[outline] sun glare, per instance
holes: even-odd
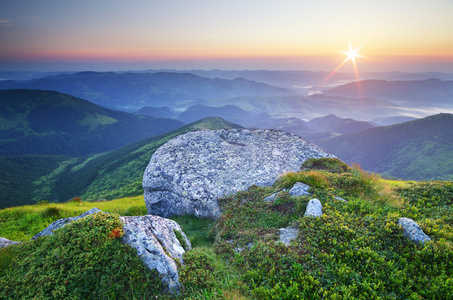
[[[342,53],[348,56],[347,57],[345,61],[351,60],[354,65],[355,63],[355,59],[358,57],[365,57],[359,54],[358,53],[358,52],[363,45],[365,43],[363,43],[358,47],[355,49],[353,49],[350,43],[349,41],[349,51],[345,52],[346,51],[339,51]]]
[[[350,60],[352,64],[357,82],[358,92],[359,90],[359,96],[361,97],[360,76],[359,78],[358,70],[356,64],[356,58],[361,58],[365,56],[360,55],[358,52],[365,43],[364,41],[359,47],[358,47],[354,49],[349,41],[348,40],[349,50],[347,51],[338,51],[341,53],[346,55],[347,57],[328,75],[318,86],[322,87],[323,85],[327,83],[327,82],[344,64]]]

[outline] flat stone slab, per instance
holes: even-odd
[[[264,186],[271,186],[281,173],[299,171],[300,167],[304,161],[310,158],[331,157],[336,157],[316,145],[307,141],[300,137],[286,132],[274,130],[206,130],[190,132],[173,138],[159,148],[152,157],[145,171],[143,179],[144,195],[148,213],[165,217],[188,214],[203,217],[220,218],[220,211],[217,201],[219,197],[226,196],[248,188],[253,185]]]
[[[342,202],[346,202],[348,201],[338,196],[335,196],[334,199],[335,199]]]
[[[7,247],[12,245],[21,243],[22,242],[12,241],[11,240],[1,237],[0,238],[0,249],[3,248]]]
[[[299,232],[299,230],[295,228],[291,227],[286,227],[288,228],[280,228],[279,230],[280,232],[279,241],[282,242],[287,246],[289,246],[292,240],[294,240],[297,236]]]

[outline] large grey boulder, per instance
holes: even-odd
[[[169,291],[174,293],[179,291],[181,287],[178,274],[178,262],[182,264],[185,251],[191,249],[191,243],[177,223],[169,219],[151,215],[132,217],[119,217],[123,223],[123,242],[137,249],[137,254],[144,262],[149,269],[156,269],[160,275],[162,280],[167,287]],[[179,241],[174,231],[178,231],[183,241]]]
[[[101,210],[95,207],[88,211],[78,216],[74,217],[70,217],[62,219],[60,219],[50,224],[50,225],[30,239],[32,240],[36,239],[40,237],[48,235],[52,235],[54,230],[61,228],[74,221],[92,214],[99,212],[101,212]]]
[[[404,236],[405,236],[412,242],[417,244],[421,243],[422,244],[431,240],[429,236],[425,234],[418,224],[413,220],[412,219],[403,217],[398,220],[398,225],[402,227]]]
[[[145,171],[143,179],[144,195],[148,213],[168,217],[174,215],[190,214],[200,217],[218,218],[220,214],[217,198],[244,190],[253,185],[264,186],[271,186],[280,174],[292,171],[298,171],[303,162],[309,158],[335,157],[331,154],[298,136],[285,132],[273,130],[243,130],[206,130],[191,132],[175,137],[159,148],[152,157]]]
[[[12,241],[11,240],[1,237],[0,238],[0,249],[5,247],[9,247],[8,246],[21,243],[22,242]]]

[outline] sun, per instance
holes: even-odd
[[[351,60],[354,65],[355,65],[355,60],[358,56],[359,57],[361,58],[365,56],[363,56],[358,53],[358,52],[363,45],[365,43],[363,43],[358,47],[355,49],[353,49],[349,41],[349,51],[339,51],[342,53],[348,56],[347,57],[345,60],[345,62],[349,60]]]
[[[317,86],[321,87],[328,82],[331,77],[338,71],[342,68],[343,65],[349,61],[353,62],[352,63],[357,84],[357,86],[360,98],[362,98],[361,86],[360,81],[361,80],[359,74],[358,69],[356,63],[356,58],[361,58],[365,57],[358,53],[358,52],[362,47],[365,43],[364,41],[361,45],[354,49],[351,45],[351,44],[348,40],[349,50],[347,51],[338,51],[338,52],[346,55],[347,57]]]

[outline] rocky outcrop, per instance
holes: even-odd
[[[156,269],[160,275],[163,282],[168,288],[170,292],[178,292],[181,286],[179,282],[178,271],[178,263],[183,263],[183,254],[192,247],[190,242],[178,224],[171,220],[156,216],[150,215],[145,216],[131,217],[120,217],[123,223],[123,242],[137,249],[137,253],[149,269]],[[183,240],[178,239],[177,235]]]
[[[32,236],[32,240],[36,239],[40,237],[48,235],[52,235],[54,230],[61,228],[74,221],[92,214],[99,212],[101,212],[101,210],[95,207],[88,211],[78,216],[61,219],[58,220],[50,224],[50,225],[40,232],[33,237]]]
[[[321,202],[317,199],[312,199],[308,202],[304,216],[319,217],[323,214],[322,211],[322,206]]]
[[[143,181],[145,202],[149,213],[167,217],[173,215],[191,214],[196,216],[216,218],[220,216],[217,198],[244,190],[253,185],[264,186],[271,186],[280,174],[291,171],[298,171],[302,163],[309,158],[335,157],[331,154],[298,136],[285,132],[273,130],[202,130],[179,135],[160,147],[151,158],[150,162],[145,171]]]
[[[404,236],[405,236],[412,242],[418,244],[423,244],[431,240],[429,236],[425,234],[418,224],[413,220],[412,219],[403,217],[398,220],[398,225],[402,227]]]
[[[21,242],[13,241],[12,241],[8,239],[1,237],[0,238],[0,249],[6,247],[10,246],[11,245],[18,244]]]
[[[149,269],[156,269],[160,275],[163,282],[167,287],[168,291],[173,292],[178,292],[180,288],[180,284],[178,278],[178,264],[183,264],[183,255],[185,251],[191,249],[191,244],[179,225],[174,221],[157,216],[149,215],[144,216],[120,217],[123,224],[123,233],[122,242],[137,249],[137,253]],[[48,227],[33,237],[35,239],[47,235],[52,235],[54,230],[61,228],[74,221],[92,214],[102,211],[97,208],[94,208],[76,217],[72,217],[58,220],[49,225]]]

